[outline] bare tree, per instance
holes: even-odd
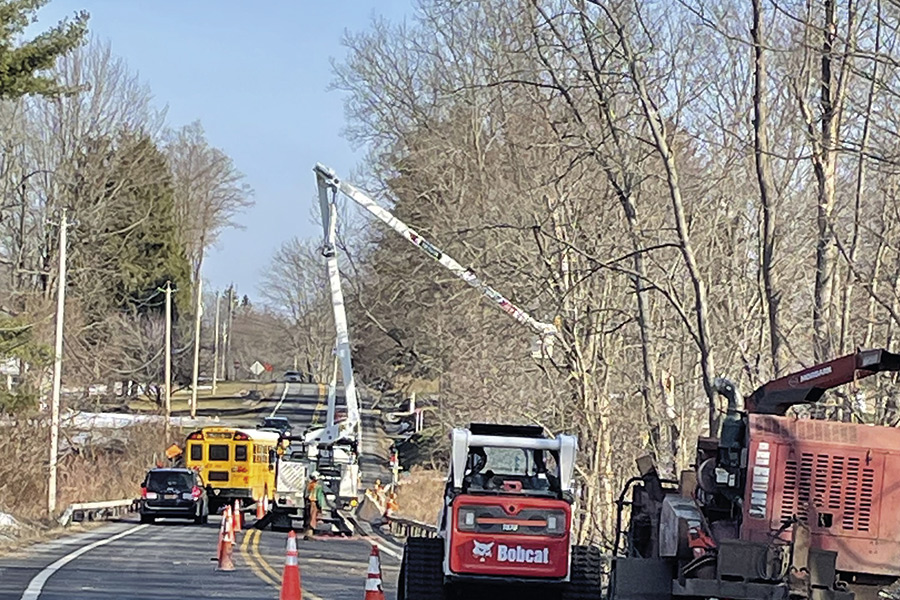
[[[169,134],[165,148],[168,155],[176,193],[176,216],[182,236],[182,243],[192,265],[194,282],[198,281],[205,251],[215,243],[223,228],[239,226],[235,219],[238,213],[250,206],[252,191],[244,181],[244,177],[235,167],[232,160],[222,151],[209,145],[200,122],[195,122]]]

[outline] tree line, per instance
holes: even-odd
[[[346,35],[347,59],[337,64],[335,87],[345,91],[349,138],[369,148],[360,183],[406,221],[545,322],[557,322],[563,337],[551,356],[529,361],[530,335],[391,232],[369,222],[347,220],[342,235],[356,363],[364,382],[400,394],[430,381],[441,428],[471,420],[526,421],[579,435],[583,536],[602,539],[610,533],[619,485],[634,472],[634,457],[652,451],[668,474],[691,463],[696,435],[715,432],[723,411],[712,382],[719,374],[737,381],[746,394],[771,378],[868,346],[894,347],[900,327],[900,163],[896,148],[900,83],[900,8],[883,0],[418,0],[414,19],[401,24],[377,19],[367,31]],[[311,352],[326,352],[331,342],[324,282],[316,281],[315,242],[294,241],[274,258],[275,267],[295,274],[273,297],[319,338]],[[900,420],[897,378],[888,376],[865,381],[805,415],[895,426]]]
[[[51,355],[59,253],[58,230],[64,210],[69,223],[67,296],[64,357],[66,385],[129,382],[158,387],[163,379],[164,287],[170,282],[174,290],[175,379],[189,381],[193,339],[190,335],[204,256],[223,230],[235,224],[236,215],[251,204],[252,192],[230,157],[209,142],[199,121],[180,128],[168,127],[164,111],[153,104],[151,90],[105,42],[87,41],[88,14],[80,13],[29,40],[23,33],[45,0],[1,0],[0,5],[0,358],[21,364],[21,382],[14,392],[2,389],[0,408],[8,410],[33,409],[47,378]]]

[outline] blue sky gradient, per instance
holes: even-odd
[[[357,32],[368,28],[373,17],[382,16],[396,22],[412,16],[412,0],[339,0],[334,2],[305,0],[269,0],[261,3],[248,0],[52,0],[39,14],[39,29],[83,9],[91,14],[89,28],[94,37],[111,43],[114,53],[124,58],[152,89],[158,106],[168,106],[168,123],[175,128],[200,119],[212,144],[228,152],[255,191],[255,205],[239,218],[244,229],[225,231],[204,265],[204,278],[213,289],[222,289],[233,281],[241,292],[256,298],[271,256],[280,244],[293,236],[307,237],[321,235],[309,217],[315,194],[313,164],[320,161],[348,174],[364,156],[362,150],[351,146],[341,135],[344,124],[342,93],[326,90],[333,79],[330,59],[345,56],[340,42],[344,31]]]

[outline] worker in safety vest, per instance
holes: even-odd
[[[306,537],[314,535],[317,525],[320,512],[325,508],[326,502],[324,491],[321,483],[319,479],[320,476],[318,472],[314,472],[310,475],[310,479],[306,489],[306,505],[307,517],[306,522],[307,526]]]

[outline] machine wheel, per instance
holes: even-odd
[[[405,543],[400,580],[398,586],[398,600],[445,600],[445,593],[443,582],[443,540],[436,538],[409,537]]]
[[[601,599],[602,573],[603,562],[600,549],[594,546],[573,546],[571,550],[571,564],[570,581],[563,591],[561,600],[597,600]]]

